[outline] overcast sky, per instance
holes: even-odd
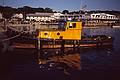
[[[16,7],[16,8],[24,6],[39,7],[43,7],[43,8],[47,7],[52,8],[52,9],[57,11],[61,11],[66,9],[72,11],[76,10],[80,10],[81,2],[81,0],[0,0],[0,5],[3,5],[3,1],[4,1],[4,5],[7,6]],[[82,0],[82,5],[86,5],[88,6],[84,9],[89,10],[119,10],[120,12],[120,0]]]

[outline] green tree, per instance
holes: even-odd
[[[12,15],[13,17],[13,12],[14,14],[16,9],[9,7],[3,7],[3,17],[7,19],[11,18]]]
[[[50,8],[46,8],[45,7],[44,12],[51,13],[54,11]]]
[[[69,11],[68,10],[64,10],[63,9],[62,14],[69,14]]]

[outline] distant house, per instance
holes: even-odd
[[[54,20],[53,16],[52,18],[51,16],[55,13],[36,13],[34,14],[28,14],[26,15],[26,19],[38,21],[47,21]]]
[[[50,21],[59,19],[62,14],[60,13],[37,13],[33,14],[28,14],[26,15],[26,19],[30,20],[41,21]]]
[[[0,19],[4,18],[2,17],[2,13],[0,13]]]
[[[60,13],[53,13],[55,14],[51,17],[54,17],[54,19],[60,19],[61,15],[62,16],[64,15]]]
[[[23,14],[19,13],[21,14],[15,14],[11,17],[14,18],[18,18],[23,19]]]
[[[114,15],[103,13],[94,13],[90,15],[91,17],[91,19],[116,19],[118,18]]]

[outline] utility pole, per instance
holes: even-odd
[[[80,0],[80,9],[82,12],[82,0]]]
[[[80,22],[82,19],[82,14],[81,16],[82,12],[82,0],[80,0],[80,6],[79,17]]]

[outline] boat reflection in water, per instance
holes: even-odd
[[[60,53],[62,52],[58,49],[53,48],[55,49],[50,49],[46,48],[48,49],[44,49],[39,53],[42,55],[39,55],[39,58],[37,54],[36,58],[38,62],[39,65],[40,63],[40,67],[41,69],[45,69],[52,70],[50,69],[54,70],[52,69],[56,70],[60,70],[64,72],[66,74],[70,74],[72,70],[76,70],[80,71],[81,70],[80,61],[80,55],[79,51],[72,50],[74,49],[72,48],[68,48],[64,50],[64,54],[62,53]]]
[[[41,58],[39,58],[38,63],[40,64],[40,68],[43,69],[51,70],[52,69],[56,70],[60,70],[64,71],[65,74],[69,74],[69,75],[73,73],[75,71],[89,70],[94,69],[98,69],[96,70],[102,69],[106,69],[106,65],[108,67],[112,62],[112,56],[113,46],[105,46],[100,48],[96,47],[82,47],[77,50],[72,49],[74,48],[65,49],[64,55],[62,54],[57,50],[56,51],[52,49],[51,50],[49,49],[45,50],[44,48],[43,52],[40,53],[44,55],[41,55]]]

